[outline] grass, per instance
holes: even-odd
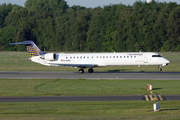
[[[59,119],[63,120],[80,119],[84,120],[85,119],[92,120],[119,119],[152,120],[156,119],[161,120],[180,120],[180,101],[159,101],[161,112],[153,112],[153,102],[141,101],[101,101],[95,101],[93,102],[50,102],[8,103],[0,103],[0,119],[5,120],[33,120],[37,120],[41,119],[46,120],[55,120]],[[81,79],[73,80],[60,79],[50,80],[39,80],[7,79],[0,79],[0,96],[38,96],[71,95],[140,95],[149,94],[149,91],[146,90],[146,85],[150,83],[153,87],[154,94],[159,94],[163,95],[172,94],[180,95],[180,90],[179,86],[180,82],[175,80],[85,80]],[[33,63],[28,60],[29,56],[27,52],[0,52],[0,71],[76,71],[78,70],[73,68],[67,67],[47,67],[39,64]],[[95,71],[120,72],[126,72],[133,71],[131,72],[152,71],[158,71],[157,66],[142,66],[139,68],[136,66],[108,66],[110,67],[96,68],[95,67]],[[167,53],[159,53],[172,62],[167,66],[163,67],[163,71],[168,72],[180,72],[180,58],[179,53],[171,52]]]
[[[51,67],[45,66],[35,63],[32,62],[28,60],[29,56],[30,55],[26,52],[0,52],[0,71],[77,71],[79,70],[74,68],[68,67]],[[150,71],[158,71],[158,67],[156,66],[142,66],[139,68],[136,66],[109,66],[107,67],[96,68],[93,70],[98,71],[117,72],[133,72],[133,71],[138,72],[145,71],[143,72]],[[158,53],[160,54],[169,60],[170,60],[170,64],[167,66],[163,67],[163,71],[166,72],[180,72],[180,56],[178,52],[167,52],[165,53]]]
[[[147,84],[151,84],[152,85],[154,94],[167,95],[180,95],[180,87],[179,89],[180,81],[178,80],[92,80],[76,79],[70,80],[66,79],[62,79],[42,80],[38,79],[30,80],[24,79],[26,80],[20,79],[1,79],[0,82],[0,96],[46,96],[67,95],[142,95],[149,94],[150,91],[147,91]]]
[[[16,119],[20,120],[25,119],[41,119],[46,120],[53,119],[51,120],[60,119],[93,119],[98,119],[102,120],[107,119],[128,119],[145,120],[143,119],[150,120],[158,119],[162,120],[167,119],[165,120],[171,119],[175,120],[180,118],[180,101],[163,101],[159,102],[160,104],[160,110],[162,111],[157,112],[153,112],[153,103],[155,102],[137,101],[120,101],[102,102],[97,101],[93,102],[48,102],[26,103],[1,103],[0,110],[0,119],[5,119],[9,120]]]

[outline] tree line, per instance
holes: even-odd
[[[131,6],[130,5],[116,4],[111,4],[103,7],[89,8],[79,6],[75,6],[70,7],[65,0],[27,0],[25,3],[25,7],[19,6],[15,4],[0,4],[0,51],[24,51],[25,47],[21,45],[13,46],[9,46],[8,43],[19,42],[26,40],[33,40],[42,51],[67,51],[90,52],[110,52],[114,51],[118,52],[147,51],[163,52],[172,51],[180,51],[180,5],[174,2],[156,2],[156,1],[149,3],[137,1]]]

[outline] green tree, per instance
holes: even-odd
[[[113,35],[114,46],[114,50],[120,52],[127,51],[126,41],[128,37],[127,30],[128,32],[128,25],[126,24],[127,20],[127,17],[131,15],[132,11],[131,12],[131,7],[128,7],[124,5],[118,5],[117,7],[116,14],[117,18],[118,16],[118,20],[116,22],[116,27],[115,31]]]
[[[66,1],[62,0],[28,0],[25,2],[25,6],[28,10],[31,9],[36,9],[41,10],[38,12],[47,11],[45,12],[50,11],[51,8],[53,11],[58,10],[62,10],[58,12],[63,12],[70,6],[68,6]]]
[[[169,50],[172,51],[180,51],[180,6],[178,7],[176,7],[171,13],[169,17],[169,20],[167,24],[168,28],[167,26],[167,34],[168,38],[165,44],[166,46],[166,48],[169,52]]]
[[[14,6],[10,3],[6,5],[5,3],[1,5],[0,6],[0,28],[5,26],[4,23],[5,20],[9,13],[10,11],[11,13],[11,11],[13,7]]]
[[[9,46],[8,43],[10,43],[15,42],[15,38],[14,38],[16,30],[16,27],[10,26],[2,28],[0,30],[0,51],[6,51],[4,50],[12,51],[17,50],[17,46]]]
[[[86,51],[92,51],[90,52],[97,51],[101,51],[101,40],[103,40],[101,34],[102,34],[101,32],[103,24],[103,18],[101,16],[101,11],[104,10],[100,7],[98,7],[94,9],[91,12],[93,13],[90,19],[91,19],[89,23],[89,28],[87,33],[87,37],[86,46],[87,46]]]

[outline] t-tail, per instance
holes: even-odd
[[[26,46],[27,50],[30,55],[30,57],[41,56],[47,54],[43,52],[35,45],[35,43],[33,41],[29,40],[25,41],[16,43],[9,43],[9,45],[25,44],[24,45]]]

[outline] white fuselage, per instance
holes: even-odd
[[[95,67],[111,66],[115,66],[115,65],[119,66],[128,65],[150,65],[155,65],[164,66],[168,64],[169,62],[168,60],[156,53],[150,52],[130,52],[128,53],[60,53],[56,54],[56,59],[54,60],[49,60],[41,59],[41,56],[32,57],[31,60],[31,61],[39,63],[44,65],[53,66],[62,66],[66,65],[67,66],[71,66],[71,64],[74,66],[76,64],[80,65],[81,64],[87,65],[92,64],[90,65],[95,65]],[[90,68],[94,68],[92,67],[90,66]],[[88,67],[89,66],[85,67],[88,68]]]

